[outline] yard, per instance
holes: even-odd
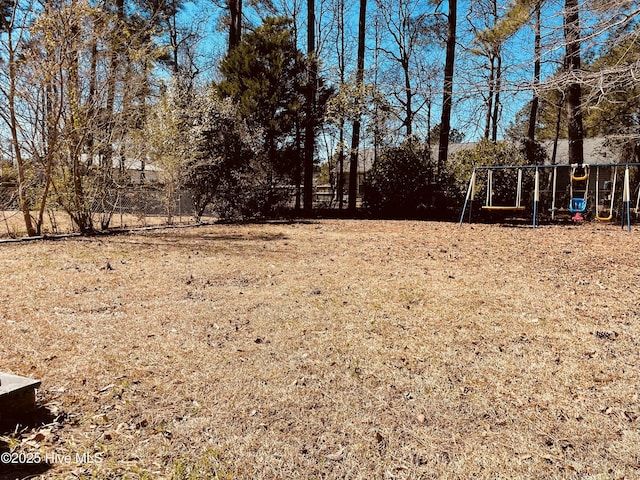
[[[627,233],[619,227],[599,224],[526,228],[422,222],[322,221],[171,229],[132,234],[0,245],[3,286],[0,292],[0,371],[42,379],[37,401],[43,406],[39,424],[6,431],[0,436],[0,452],[24,453],[42,461],[33,465],[0,463],[0,479],[39,473],[46,478],[372,479],[377,478],[637,478],[640,474],[640,229]]]

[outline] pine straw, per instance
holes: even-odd
[[[0,370],[42,379],[38,399],[56,418],[46,426],[20,430],[3,438],[16,451],[68,454],[99,452],[104,460],[101,464],[53,463],[44,477],[129,478],[213,478],[253,479],[300,478],[636,478],[640,473],[640,405],[638,401],[640,336],[638,229],[628,234],[614,226],[592,225],[532,229],[411,222],[325,221],[309,223],[206,227],[99,238],[0,246],[4,285],[2,291]]]

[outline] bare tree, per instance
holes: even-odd
[[[583,132],[581,85],[579,81],[569,81],[566,87],[567,118],[569,147],[568,155],[570,164],[582,164],[584,159],[583,146],[584,130]],[[581,35],[579,17],[579,7],[578,0],[565,0],[564,20],[565,52],[565,68],[569,79],[575,74],[579,74],[581,67]]]
[[[28,236],[33,236],[37,233],[31,217],[31,203],[28,198],[27,189],[28,180],[27,175],[27,163],[23,155],[20,139],[20,132],[21,128],[17,110],[18,99],[19,65],[20,51],[26,39],[28,24],[28,16],[17,1],[12,6],[9,12],[4,12],[0,17],[0,28],[6,35],[6,39],[3,43],[6,66],[6,82],[1,89],[7,103],[8,112],[2,116],[9,129],[11,137],[12,150],[18,173],[18,198]],[[5,17],[4,13],[9,13]]]
[[[535,163],[535,150],[536,132],[539,104],[539,89],[541,77],[541,18],[542,0],[535,1],[534,12],[534,60],[533,97],[531,103],[529,119],[527,131],[526,150],[527,159],[530,164]]]
[[[421,95],[424,89],[418,87],[424,68],[423,60],[426,56],[426,46],[435,42],[436,37],[435,33],[439,28],[437,17],[424,8],[424,3],[411,0],[396,0],[389,2],[377,0],[377,12],[380,18],[378,22],[385,29],[386,37],[377,43],[377,49],[385,57],[381,63],[387,65],[386,74],[390,85],[398,85],[398,89],[391,89],[391,93],[400,106],[401,118],[401,128],[405,129],[406,138],[411,138],[414,132],[414,126],[415,118],[430,100],[429,96]]]
[[[501,111],[501,94],[503,69],[502,65],[503,59],[502,51],[503,43],[506,38],[501,36],[488,34],[485,32],[493,32],[499,20],[498,0],[493,0],[473,2],[467,16],[467,20],[474,33],[476,47],[471,49],[472,53],[484,59],[485,63],[484,67],[488,71],[487,78],[488,90],[485,102],[485,121],[483,138],[489,139],[495,143],[497,138],[498,123]]]
[[[176,85],[188,94],[193,89],[196,79],[201,72],[199,47],[203,39],[203,33],[207,25],[208,19],[206,15],[200,14],[194,14],[191,18],[191,23],[185,25],[179,21],[179,14],[183,4],[182,0],[168,0],[166,4],[166,9],[160,16],[160,23],[166,34],[162,41],[169,51],[159,59],[167,66]]]
[[[350,158],[349,179],[349,195],[348,210],[352,212],[356,210],[357,185],[358,167],[358,156],[360,145],[360,139],[361,119],[359,114],[353,122]],[[366,31],[366,18],[367,0],[360,0],[358,31],[358,46],[356,76],[356,84],[359,89],[364,84],[365,51]]]
[[[112,10],[102,5],[94,6],[83,0],[72,0],[54,5],[46,4],[32,25],[28,48],[23,56],[25,64],[22,74],[33,83],[25,92],[24,100],[34,114],[22,126],[32,139],[30,155],[39,166],[38,178],[43,178],[43,196],[38,217],[41,223],[45,200],[50,190],[82,233],[94,232],[94,210],[101,205],[99,218],[102,228],[109,226],[110,214],[105,202],[114,188],[112,153],[117,148],[120,170],[124,169],[125,147],[130,130],[140,123],[149,89],[148,78],[151,66],[157,56],[150,22],[139,17],[127,21],[124,15],[125,8],[119,1]],[[123,27],[128,35],[121,35]]]
[[[443,97],[438,156],[437,170],[439,176],[447,159],[451,120],[451,114],[453,98],[453,88],[456,40],[457,14],[457,0],[448,0],[447,27],[446,56],[445,60],[443,90]]]

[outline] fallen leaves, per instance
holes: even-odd
[[[220,226],[104,238],[99,246],[90,240],[5,246],[0,255],[5,270],[2,361],[16,371],[29,371],[44,379],[38,400],[55,417],[14,433],[12,448],[46,448],[62,455],[78,449],[101,448],[105,453],[105,464],[74,469],[55,464],[49,477],[87,476],[167,478],[182,460],[197,464],[200,452],[213,447],[215,464],[237,479],[291,478],[391,478],[452,477],[579,478],[610,469],[630,478],[636,476],[639,406],[637,279],[640,272],[636,238],[610,229],[594,232],[578,251],[573,247],[587,228],[508,229],[476,224],[471,228],[421,222],[322,222],[317,223]],[[113,270],[99,274],[106,257]],[[32,285],[29,299],[21,294]]]

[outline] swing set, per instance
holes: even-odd
[[[539,227],[540,212],[548,210],[551,214],[544,216],[553,220],[570,217],[573,222],[581,222],[585,220],[585,215],[593,213],[597,221],[607,222],[613,220],[616,207],[616,196],[619,168],[625,169],[622,184],[622,208],[620,214],[622,228],[631,229],[631,212],[638,216],[640,212],[640,182],[636,187],[637,192],[635,208],[631,208],[630,167],[639,168],[636,178],[640,178],[640,163],[612,164],[591,165],[584,164],[560,165],[490,166],[475,167],[471,175],[459,224],[462,224],[468,211],[468,220],[471,224],[474,199],[476,195],[477,185],[483,177],[486,178],[486,198],[480,210],[506,213],[513,212],[521,215],[529,209],[523,203],[523,180],[531,171],[533,175],[532,215],[532,227]],[[494,202],[496,194],[496,174],[506,182],[510,177],[513,186],[513,171],[516,172],[515,192],[509,195],[502,190],[499,201]],[[601,169],[606,168],[611,172],[611,177],[602,184],[600,178]],[[560,203],[566,207],[558,209],[558,191],[560,187],[566,187],[564,200],[560,199]],[[548,173],[547,189],[541,190],[541,173]],[[569,172],[564,181],[559,173]],[[541,198],[544,198],[544,209],[541,209]],[[592,189],[595,193],[595,198],[591,196]],[[595,180],[592,173],[595,169]]]

